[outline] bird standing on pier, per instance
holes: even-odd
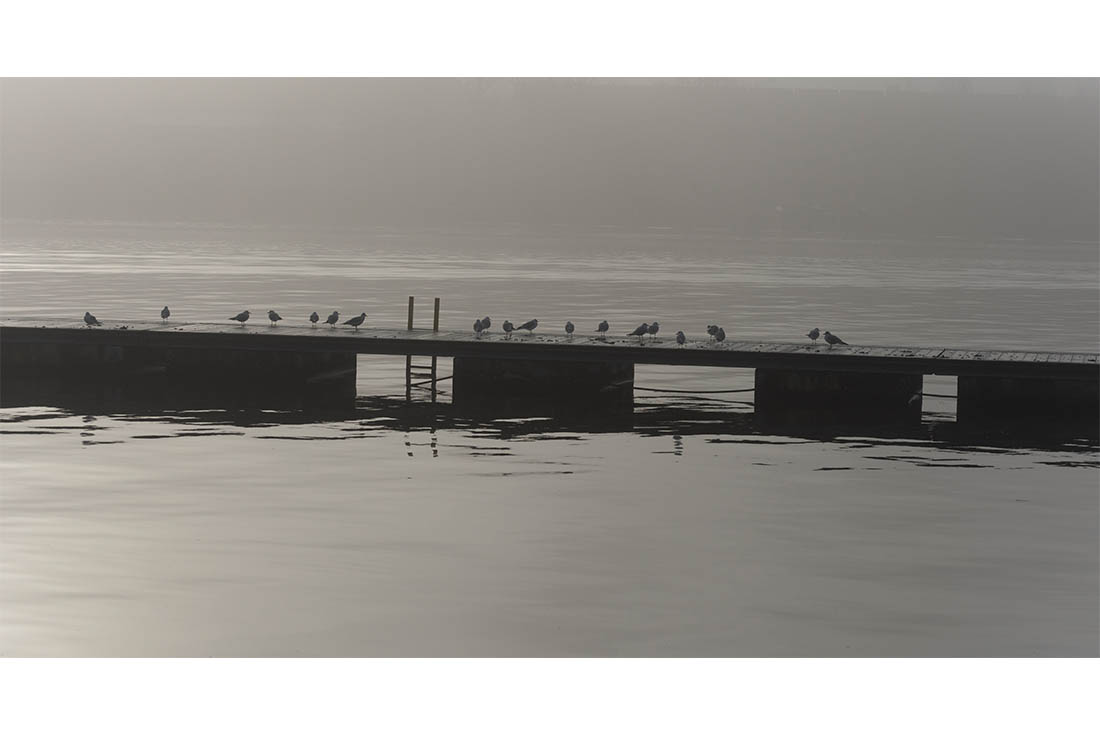
[[[684,346],[686,342],[686,338],[683,331],[677,331],[676,336],[676,341],[679,346]]]
[[[723,327],[718,327],[715,333],[715,338],[717,342],[722,342],[726,339],[726,334]]]
[[[565,332],[571,339],[575,329],[575,325],[571,321],[567,321],[565,325]]]
[[[828,331],[824,331],[824,337],[825,341],[829,344],[830,350],[832,346],[837,344],[842,345],[847,345],[847,343],[838,337],[832,334]]]
[[[352,318],[344,322],[345,325],[352,325],[357,332],[359,326],[361,326],[365,320],[366,316],[365,311],[358,316]]]
[[[644,323],[639,326],[632,332],[627,336],[638,336],[641,344],[641,342],[644,337],[648,332],[649,328],[649,323]]]
[[[706,329],[707,334],[713,339],[714,339],[719,327],[716,325],[708,325]]]
[[[486,316],[481,319],[482,325],[482,330],[488,332],[491,326],[491,321],[490,317]]]
[[[817,341],[821,334],[820,329],[816,327],[806,334],[807,337],[811,339],[815,346]]]
[[[282,318],[277,312],[273,310],[268,310],[268,317],[271,322],[271,326],[277,326],[276,322],[279,320],[282,320]]]
[[[319,314],[315,311],[310,314],[309,319],[312,328],[315,328],[319,320]]]
[[[659,322],[655,321],[649,324],[648,331],[649,335],[653,337],[653,340],[656,340],[656,336],[659,330]]]
[[[520,330],[527,330],[530,335],[538,325],[538,319],[531,319],[523,324],[516,328]]]
[[[245,323],[250,317],[250,311],[246,310],[233,317],[230,317],[229,320],[235,320],[241,323],[242,328]]]
[[[335,310],[326,318],[326,324],[330,325],[330,328],[334,328],[339,318],[339,312]]]
[[[473,329],[475,334],[475,338],[480,338],[482,332],[484,328],[483,319],[477,319],[473,325]]]
[[[609,329],[609,324],[606,320],[602,320],[599,324],[596,329],[601,339],[606,338],[606,334]]]
[[[515,327],[513,325],[508,319],[503,322],[502,328],[506,335],[507,340],[511,338],[511,334]]]
[[[102,326],[101,322],[89,312],[86,311],[83,318],[86,327],[97,326]]]
[[[170,311],[168,307],[164,306],[160,313],[161,319],[162,317],[162,322],[166,322],[170,315]]]

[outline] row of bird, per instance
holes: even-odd
[[[626,336],[637,336],[641,344],[648,335],[655,341],[660,328],[659,322],[655,321],[651,323],[642,323]],[[506,338],[510,339],[513,331],[527,331],[530,335],[539,325],[538,319],[532,319],[517,326],[507,319],[501,325]],[[845,341],[828,331],[822,333],[818,327],[805,334],[816,345],[818,339],[823,337],[830,348],[835,345],[848,345]],[[490,330],[492,321],[489,315],[476,320],[473,326],[475,337],[479,338]],[[723,342],[727,336],[724,328],[718,325],[707,325],[706,332],[715,342]],[[368,316],[364,312],[357,316],[344,321],[342,325],[350,325],[357,331]],[[599,323],[594,331],[601,338],[605,338],[610,328],[608,321],[604,320]],[[239,322],[243,326],[251,317],[250,310],[245,310],[228,319]],[[334,329],[340,319],[339,312],[335,310],[323,322]],[[103,326],[96,317],[86,311],[84,317],[85,326]],[[275,310],[269,310],[267,315],[273,327],[283,318]],[[576,328],[573,322],[566,321],[564,331],[571,339]],[[676,343],[682,346],[686,343],[686,337],[683,331],[677,331],[675,337]],[[161,320],[166,322],[172,313],[166,305],[160,312]],[[309,320],[314,327],[320,320],[319,314],[315,311],[309,315]]]

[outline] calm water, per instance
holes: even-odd
[[[0,655],[723,655],[1097,655],[1100,636],[1100,456],[1087,442],[949,442],[954,400],[926,399],[928,429],[903,435],[775,436],[754,429],[747,396],[638,392],[634,417],[607,422],[539,416],[479,419],[421,405],[403,406],[403,359],[360,358],[357,405],[325,412],[188,409],[156,411],[95,394],[0,410]],[[735,338],[795,339],[816,325],[855,343],[1100,350],[1100,257],[1096,243],[921,241],[740,240],[718,231],[410,231],[309,232],[182,226],[4,224],[0,264],[0,315],[152,319],[167,302],[177,319],[220,321],[244,308],[302,320],[311,311],[367,312],[373,325],[402,325],[408,294],[420,297],[426,326],[431,296],[443,298],[443,327],[465,328],[484,312],[501,321],[538,317],[545,331],[572,319],[584,333],[605,317],[617,332],[658,317],[665,332],[697,334],[716,320]],[[639,387],[710,390],[752,386],[751,371],[638,369]],[[928,378],[926,391],[953,394],[953,378]]]

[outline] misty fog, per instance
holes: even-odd
[[[723,227],[738,232],[995,236],[1096,240],[1100,194],[1100,111],[1097,80],[911,80],[199,79],[5,79],[2,84],[2,141],[0,145],[0,213],[4,218],[214,222],[312,227],[501,225]]]

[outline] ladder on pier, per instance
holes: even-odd
[[[437,364],[438,358],[434,356],[430,358],[430,363],[414,363],[412,355],[406,355],[405,379],[406,387],[406,400],[411,401],[413,388],[429,389],[431,402],[436,403],[438,394],[437,383],[442,380],[437,376]],[[440,298],[436,297],[434,301],[433,320],[432,332],[439,332]],[[414,327],[414,296],[409,296],[407,329],[411,331]]]

